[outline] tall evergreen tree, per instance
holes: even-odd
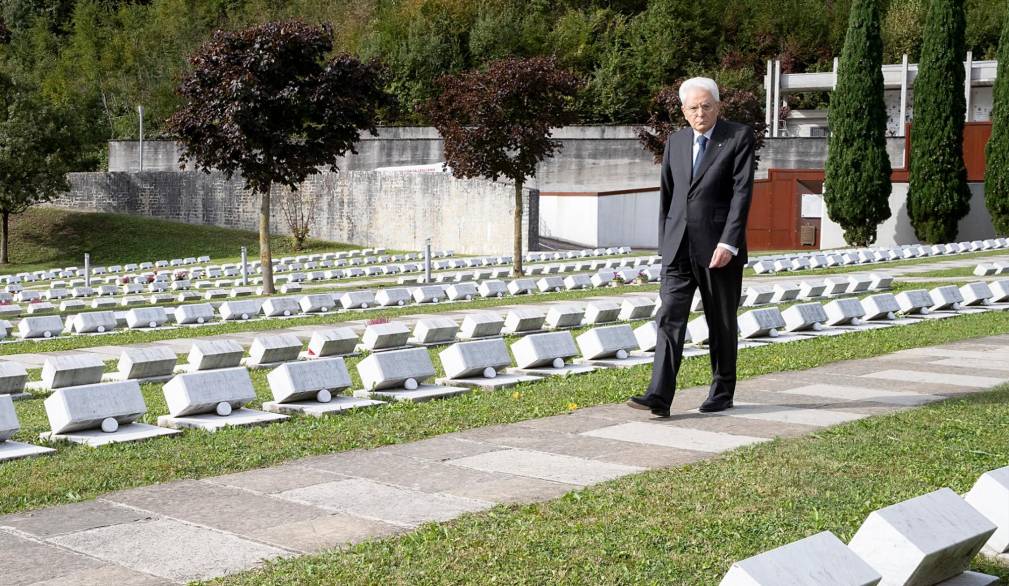
[[[887,116],[883,97],[882,54],[878,0],[855,0],[850,11],[848,27],[839,66],[837,85],[831,96],[829,111],[830,134],[828,156],[825,167],[824,199],[829,217],[843,228],[846,242],[854,246],[866,246],[875,242],[877,225],[891,216],[889,203],[891,166],[887,152],[885,135]]]
[[[931,0],[927,16],[921,58],[915,83],[911,137],[910,183],[907,201],[907,210],[916,235],[921,241],[934,243],[956,240],[959,220],[968,213],[970,196],[963,157],[963,127],[966,107],[964,94],[965,18],[962,0]]]
[[[996,232],[1002,235],[1009,234],[1009,17],[1004,19],[997,55],[998,65],[993,91],[992,134],[986,146],[985,203],[992,219]]]

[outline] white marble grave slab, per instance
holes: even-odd
[[[853,552],[831,532],[823,532],[734,563],[720,583],[721,586],[876,586],[883,577]]]

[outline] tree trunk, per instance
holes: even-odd
[[[522,257],[522,235],[523,213],[523,199],[522,195],[523,181],[520,179],[515,181],[515,201],[514,222],[513,277],[521,277],[523,274]]]
[[[9,264],[9,217],[10,213],[7,209],[0,211],[2,217],[2,226],[0,226],[0,264]]]
[[[265,192],[261,194],[259,223],[260,257],[263,293],[265,295],[271,295],[275,293],[273,280],[272,259],[270,244],[270,186],[268,186]]]

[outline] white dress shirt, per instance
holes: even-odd
[[[697,138],[702,135],[695,130],[693,132],[692,159],[692,166],[696,162],[700,149],[700,147]],[[726,243],[719,242],[717,246],[726,249],[735,257],[738,253],[738,248]],[[708,143],[706,149],[710,148],[710,143],[715,125],[714,125],[702,134],[708,139]]]

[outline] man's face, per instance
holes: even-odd
[[[705,133],[714,125],[720,111],[720,103],[714,99],[709,91],[699,88],[692,88],[686,92],[686,99],[682,106],[682,111],[687,121],[694,130],[699,133]]]

